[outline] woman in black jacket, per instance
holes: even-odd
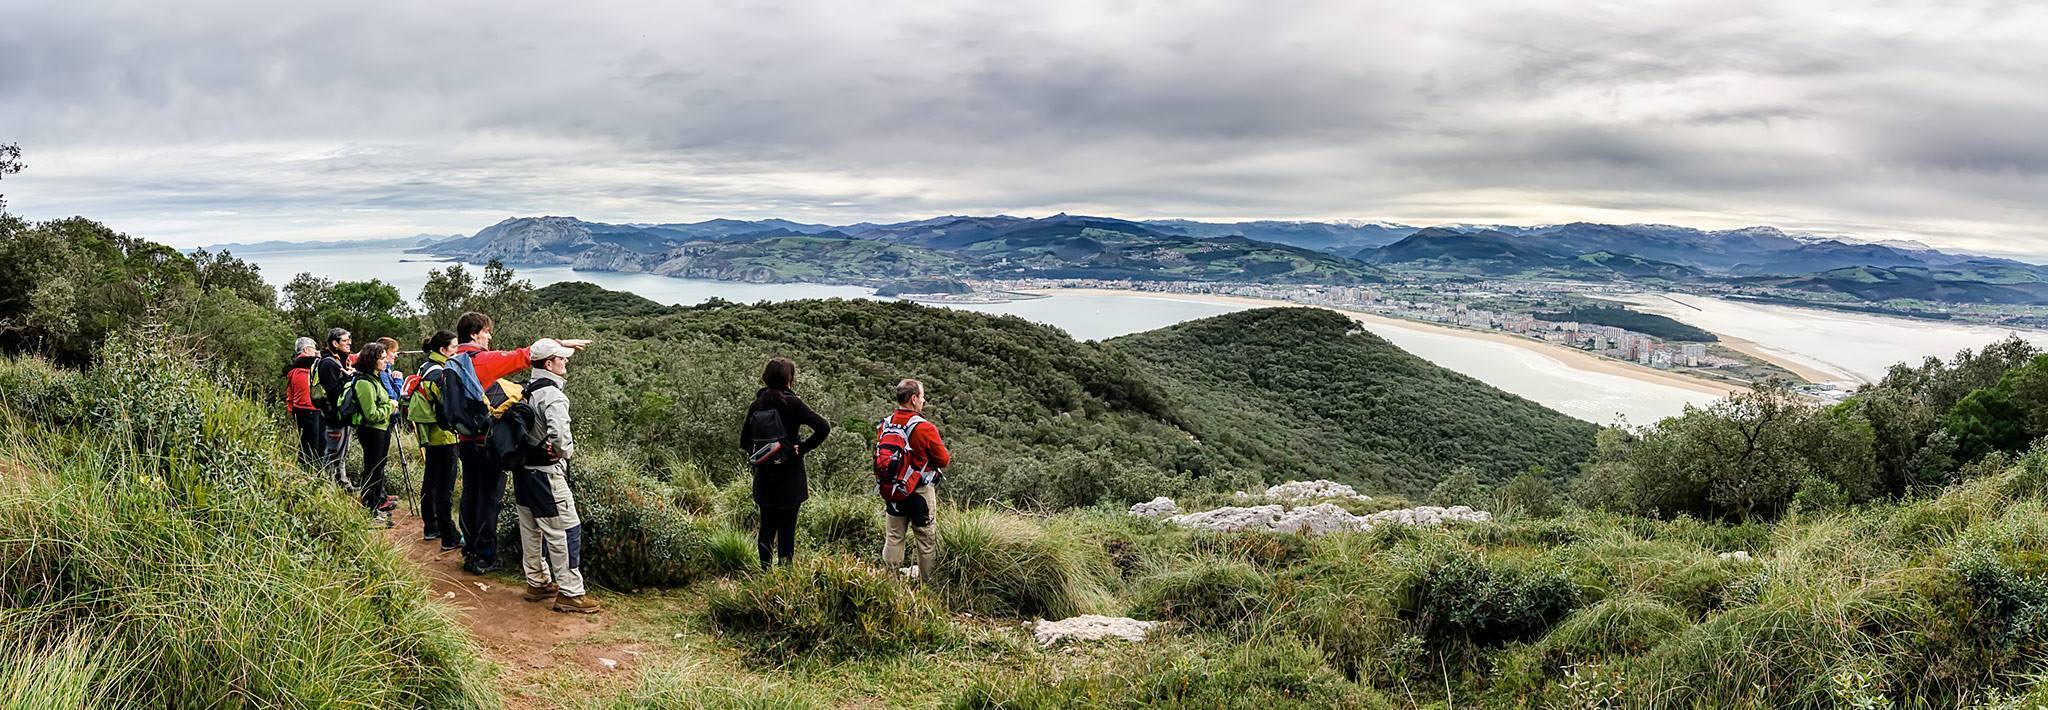
[[[763,568],[770,566],[778,553],[783,564],[793,561],[795,526],[800,505],[808,498],[807,478],[802,456],[822,443],[830,431],[830,424],[790,390],[796,367],[790,359],[778,357],[768,361],[762,376],[763,387],[749,406],[740,433],[740,446],[749,458],[753,474],[753,497],[759,509],[761,522],[757,538],[757,551]],[[798,426],[810,426],[810,437],[798,440]]]

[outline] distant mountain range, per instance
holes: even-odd
[[[806,281],[866,283],[959,278],[1080,278],[1346,284],[1371,283],[1409,274],[1455,277],[1514,277],[1679,284],[1712,282],[1806,291],[1825,298],[1869,300],[1913,299],[1957,303],[2048,303],[2048,269],[2008,259],[1944,252],[1913,242],[1860,242],[1837,237],[1791,234],[1769,226],[1714,231],[1652,224],[1452,225],[1421,227],[1381,222],[1262,221],[1221,223],[1175,220],[1139,221],[1061,214],[1048,217],[949,216],[895,223],[811,224],[779,219],[619,224],[589,222],[570,217],[510,218],[467,237],[427,240],[416,250],[476,262],[567,265],[577,268],[761,282]]]
[[[776,220],[753,221],[715,220],[700,223],[620,225],[588,222],[570,217],[513,218],[466,238],[426,244],[421,251],[479,262],[495,259],[514,264],[567,264],[579,269],[623,271],[762,282],[791,281],[873,282],[878,280],[952,278],[1114,278],[1301,283],[1365,283],[1382,279],[1376,268],[1336,254],[1239,236],[1197,237],[1129,220],[1061,215],[1043,218],[993,217],[949,217],[892,224],[818,225]]]
[[[425,233],[409,237],[382,239],[315,241],[270,241],[251,243],[230,243],[210,245],[202,248],[212,252],[230,251],[238,253],[296,251],[343,248],[404,247],[416,247],[443,241],[467,238],[462,235],[433,235]]]

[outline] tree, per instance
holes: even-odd
[[[289,323],[300,333],[320,339],[325,328],[319,322],[318,313],[334,286],[333,282],[307,273],[300,273],[284,286],[284,292]]]
[[[453,264],[447,267],[430,271],[421,291],[420,300],[424,310],[425,330],[452,329],[460,314],[466,310],[475,290],[475,280],[461,264]]]
[[[276,308],[276,291],[261,278],[259,268],[224,251],[215,254],[199,248],[191,257],[197,272],[197,282],[202,292],[227,291],[234,293],[246,301],[269,308]]]
[[[414,315],[396,288],[380,280],[339,282],[333,285],[316,311],[316,320],[327,328],[340,327],[348,329],[359,344],[380,337],[393,337],[403,341],[419,337],[417,326],[409,321]]]
[[[1840,408],[1824,409],[1801,400],[1782,382],[1770,382],[1702,408],[1688,407],[1684,413],[1643,429],[1625,455],[1634,473],[1632,489],[1636,497],[1632,507],[1639,511],[1743,519],[1774,517],[1784,511],[1803,482],[1812,477],[1835,485],[1850,502],[1868,500],[1879,492],[1873,428],[1855,411]]]
[[[0,178],[13,174],[18,174],[27,166],[20,161],[21,150],[17,144],[0,144]],[[0,195],[0,209],[4,209],[6,204],[4,195]]]
[[[1496,510],[1518,509],[1522,514],[1532,517],[1548,517],[1558,514],[1554,488],[1541,466],[1535,466],[1500,487],[1495,494]]]

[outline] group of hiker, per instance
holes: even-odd
[[[353,350],[353,335],[344,328],[329,329],[323,342],[300,336],[285,372],[287,406],[297,427],[301,460],[356,496],[376,527],[389,528],[399,498],[387,492],[387,467],[394,457],[405,466],[404,433],[415,434],[423,467],[418,499],[423,542],[437,542],[442,553],[461,550],[465,572],[482,576],[498,569],[496,530],[508,476],[512,482],[528,601],[551,601],[554,611],[592,613],[601,607],[588,596],[581,571],[582,527],[569,481],[575,445],[565,384],[570,359],[593,341],[545,338],[515,350],[491,350],[494,321],[484,313],[468,312],[460,315],[453,330],[437,330],[420,343],[421,362],[409,376],[397,371],[398,342],[386,337]],[[797,513],[809,494],[804,458],[823,444],[833,427],[793,391],[796,363],[778,356],[764,367],[760,389],[742,417],[739,442],[753,476],[752,495],[761,515],[756,547],[762,567],[793,561]],[[951,458],[934,424],[923,418],[925,387],[915,379],[902,379],[895,388],[896,410],[878,424],[873,468],[887,520],[883,560],[914,579],[934,570],[936,486]],[[361,475],[350,478],[346,465],[352,430],[361,454]],[[916,547],[916,563],[903,567],[909,543]],[[524,385],[506,378],[531,372]]]

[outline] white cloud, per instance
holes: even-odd
[[[31,169],[4,182],[11,209],[36,218],[85,213],[127,231],[180,244],[470,231],[509,215],[553,213],[629,222],[776,216],[811,221],[911,218],[946,213],[1089,211],[1131,217],[1388,219],[1416,222],[1656,221],[1714,227],[1766,223],[2011,253],[2048,253],[2048,82],[2048,7],[2014,2],[1935,6],[1760,2],[1280,3],[1201,1],[1007,4],[934,2],[889,7],[820,1],[741,6],[728,3],[34,3],[0,1],[0,141],[20,141]]]

